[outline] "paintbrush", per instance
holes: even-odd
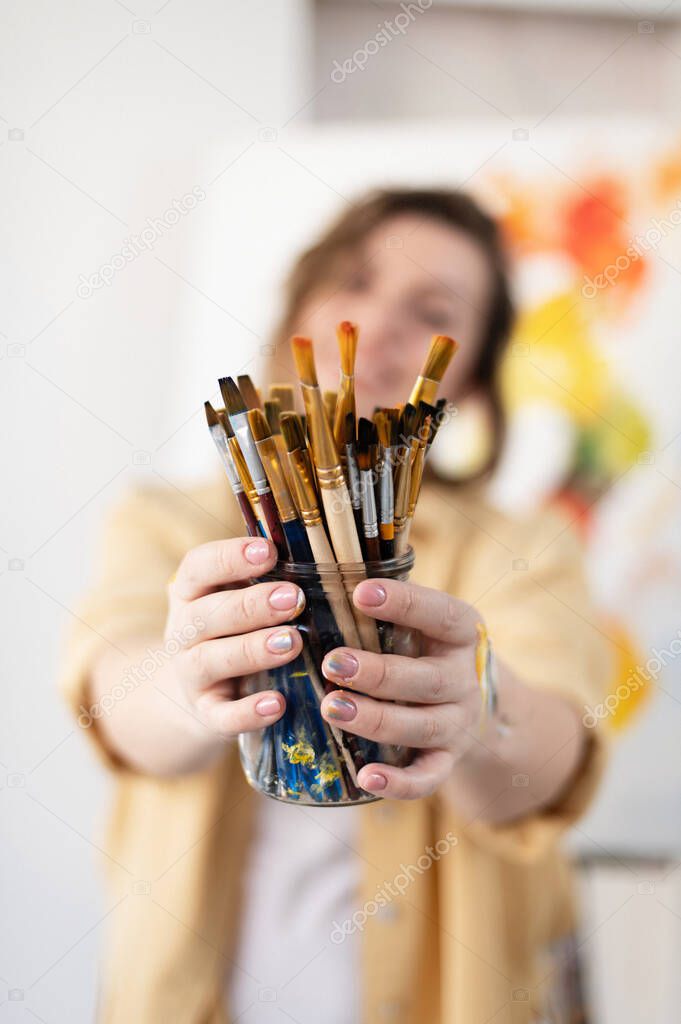
[[[439,430],[443,423],[447,420],[448,412],[449,400],[445,398],[440,398],[435,404],[435,411],[432,420],[430,434],[428,440],[426,452],[426,459]]]
[[[248,413],[244,400],[232,378],[228,377],[219,381],[227,415],[238,442],[260,501],[271,538],[276,547],[279,558],[287,560],[289,555],[287,542],[278,516],[276,504],[267,481],[267,477],[249,426]]]
[[[264,413],[259,409],[251,409],[248,413],[248,422],[274,498],[281,523],[293,561],[302,562],[314,562],[314,557],[303,524],[299,518],[283,472],[274,438],[270,431]]]
[[[327,521],[332,545],[339,563],[355,563],[361,561],[362,555],[354,523],[349,493],[340,464],[332,433],[327,421],[322,397],[317,380],[312,343],[310,339],[295,336],[291,342],[293,354],[301,386],[305,406],[308,429],[321,497]]]
[[[432,339],[428,353],[420,374],[416,381],[409,398],[409,403],[416,408],[420,400],[433,404],[435,400],[440,383],[449,364],[458,347],[458,343],[451,338],[441,335],[435,335]]]
[[[421,401],[418,410],[418,423],[416,428],[417,442],[416,449],[413,453],[409,483],[409,493],[406,517],[398,535],[396,545],[397,554],[400,555],[407,551],[409,534],[421,486],[426,450],[430,435],[435,408]]]
[[[239,375],[237,378],[237,387],[243,399],[247,409],[258,408],[262,409],[262,401],[258,390],[253,383],[250,375]]]
[[[363,540],[363,528],[361,494],[359,471],[357,464],[355,447],[356,443],[356,424],[354,412],[350,412],[346,415],[345,424],[344,446],[345,460],[345,470],[356,527],[365,558],[366,552]]]
[[[295,414],[284,414],[281,419],[282,430],[287,449],[294,486],[293,491],[295,503],[306,530],[315,561],[324,573],[325,590],[339,629],[347,646],[362,647],[355,621],[338,573],[335,558],[323,524],[313,476],[310,456],[299,419]]]
[[[312,343],[310,339],[295,336],[291,342],[295,362],[303,394],[319,488],[333,550],[339,563],[356,565],[362,562],[362,552],[355,524],[349,493],[331,430],[327,421],[320,390],[318,385]],[[380,652],[378,633],[374,621],[353,608],[353,613],[366,650]],[[367,576],[362,569],[356,568],[351,572],[344,571],[343,576],[350,595],[358,582]]]
[[[286,383],[270,384],[269,393],[269,399],[272,401],[278,401],[280,405],[280,413],[295,412],[294,386]]]
[[[282,410],[279,400],[274,400],[270,399],[264,403],[264,409],[270,431],[274,439],[280,462],[289,490],[292,491],[293,487],[290,475],[290,471],[286,447],[281,433],[280,418]]]
[[[359,332],[356,325],[348,321],[343,321],[338,325],[336,333],[340,354],[340,377],[338,394],[333,421],[333,433],[338,451],[343,453],[345,444],[345,426],[348,413],[356,414],[354,382],[355,365]]]
[[[394,521],[395,535],[395,551],[400,552],[400,545],[399,536],[405,527],[408,513],[410,489],[411,469],[419,441],[417,430],[419,425],[418,416],[418,410],[408,402],[401,414],[400,419],[398,442],[396,453],[396,462],[394,482],[395,498],[395,517]]]
[[[224,427],[215,410],[209,401],[205,401],[204,406],[206,418],[211,436],[222,461],[231,488],[242,514],[247,532],[251,536],[259,536],[261,532],[259,528],[257,519],[246,493],[233,459],[229,446],[228,437]]]
[[[356,446],[357,463],[359,468],[363,531],[367,560],[372,561],[380,561],[380,545],[377,513],[374,486],[374,461],[371,454],[375,444],[374,436],[377,432],[374,424],[368,419],[361,417],[358,426],[358,438]]]
[[[381,558],[388,559],[394,557],[394,510],[395,506],[394,495],[393,462],[394,450],[396,446],[399,423],[399,410],[392,408],[387,408],[376,411],[374,418],[381,447],[381,457],[378,469],[379,485],[379,530],[381,541]]]
[[[247,465],[240,447],[231,427],[228,416],[224,414],[218,414],[227,436],[229,447],[234,463],[252,509],[256,517],[261,535],[271,540],[269,529],[263,508],[249,472]]]

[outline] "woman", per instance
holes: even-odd
[[[411,533],[417,559],[411,583],[364,581],[353,599],[367,615],[418,627],[427,639],[417,662],[343,649],[326,658],[325,674],[346,689],[323,703],[324,717],[359,735],[421,749],[412,767],[366,766],[359,777],[362,787],[387,799],[360,808],[312,809],[279,804],[248,790],[239,768],[234,738],[278,720],[284,701],[275,691],[237,699],[235,682],[244,672],[293,660],[302,643],[294,625],[298,595],[293,585],[246,584],[273,567],[272,544],[243,537],[236,509],[221,480],[189,493],[146,491],[121,506],[109,526],[97,586],[82,612],[65,681],[68,696],[117,778],[117,800],[106,847],[112,891],[110,937],[100,1019],[107,1022],[318,1021],[481,1022],[563,1021],[566,957],[560,952],[573,927],[567,869],[555,846],[560,835],[584,810],[601,771],[600,743],[582,726],[580,707],[598,700],[606,674],[597,630],[590,627],[578,551],[567,525],[546,514],[512,523],[484,505],[479,481],[455,486],[428,480]],[[329,387],[338,376],[334,326],[345,318],[361,325],[356,394],[361,411],[407,396],[431,333],[452,334],[461,345],[440,390],[459,403],[473,392],[487,401],[498,451],[502,424],[494,376],[513,319],[501,242],[495,224],[465,195],[437,191],[379,192],[354,205],[294,267],[275,351],[273,377],[289,374],[288,338],[294,331],[314,337],[321,382]],[[475,671],[476,624],[484,620],[495,644],[498,674],[498,718],[479,736],[480,694]]]

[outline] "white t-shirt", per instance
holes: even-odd
[[[304,1024],[353,1024],[360,1018],[359,965],[360,934],[357,930],[340,942],[330,940],[335,922],[340,925],[357,910],[360,867],[357,845],[357,809],[352,807],[307,807],[288,804],[257,794],[256,830],[245,872],[242,919],[232,969],[228,980],[230,1007],[239,1024],[281,1024],[288,1019]]]

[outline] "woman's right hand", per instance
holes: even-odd
[[[250,585],[249,580],[272,569],[278,559],[274,545],[266,539],[246,537],[207,543],[189,550],[169,585],[169,609],[164,640],[179,639],[181,646],[171,661],[182,702],[201,725],[217,736],[227,738],[270,725],[280,718],[285,708],[285,699],[279,692],[269,690],[238,698],[240,677],[292,661],[302,650],[302,639],[296,627],[283,625],[301,614],[305,601],[302,589],[290,583],[267,582]]]

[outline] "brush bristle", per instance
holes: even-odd
[[[366,418],[360,417],[358,425],[358,437],[357,444],[358,450],[363,449],[368,450],[369,446],[373,443],[373,438],[375,427],[372,421]]]
[[[388,408],[385,411],[389,424],[389,443],[390,447],[394,447],[397,443],[398,439],[400,416],[400,410],[396,408]]]
[[[279,400],[274,400],[270,399],[264,403],[265,414],[272,434],[277,434],[281,433],[280,423],[281,407]]]
[[[336,332],[340,353],[340,358],[341,370],[344,375],[349,377],[354,375],[359,330],[358,332],[358,326],[349,321],[343,321],[337,327]]]
[[[354,445],[356,441],[356,416],[354,412],[348,412],[345,418],[344,429],[344,443],[347,445]]]
[[[383,447],[389,447],[391,443],[391,422],[388,414],[391,410],[379,408],[374,414],[374,422],[378,435],[378,439]]]
[[[248,416],[249,426],[254,439],[256,442],[264,440],[272,436],[265,416],[261,409],[257,408],[248,410]]]
[[[248,409],[262,408],[260,397],[249,375],[239,375],[237,379],[238,388]]]
[[[216,410],[217,417],[227,436],[229,438],[234,436],[234,432],[225,409]]]
[[[207,423],[210,428],[217,426],[219,426],[220,422],[217,414],[210,401],[204,401],[204,409]]]
[[[271,401],[279,401],[282,413],[291,412],[295,412],[294,389],[292,385],[286,384],[271,384],[269,391],[269,397]]]
[[[219,379],[219,384],[224,402],[226,411],[229,416],[237,415],[247,411],[247,407],[237,386],[231,377]]]
[[[430,434],[428,442],[429,447],[432,444],[445,417],[442,415],[448,403],[448,399],[443,398],[437,401],[435,408],[436,410],[432,418]]]
[[[302,384],[311,387],[317,387],[318,385],[314,356],[313,344],[311,339],[298,336],[294,336],[291,340],[291,346],[297,374]]]
[[[448,336],[436,335],[432,339],[429,351],[420,375],[425,379],[440,382],[454,354],[458,347],[458,343]]]
[[[302,449],[306,448],[306,441],[302,425],[299,417],[293,413],[286,413],[281,418],[281,428],[287,450],[291,452],[298,449]]]
[[[409,403],[407,403],[404,408],[401,418],[400,427],[400,434],[406,439],[416,438],[419,424],[419,418],[418,409]]]

